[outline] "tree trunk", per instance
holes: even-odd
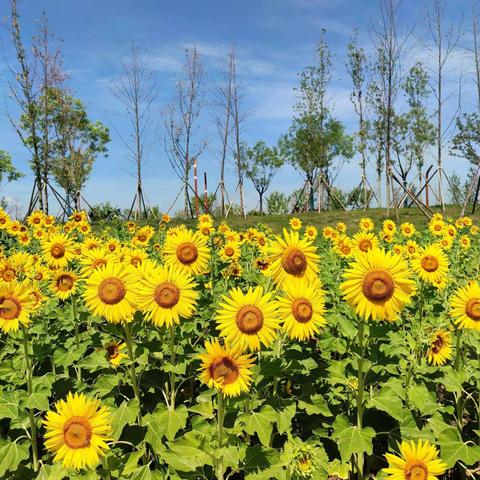
[[[243,179],[240,179],[239,182],[239,187],[240,205],[240,209],[242,217],[246,218],[246,215],[244,201],[244,194]]]
[[[263,191],[261,194],[259,191],[259,204],[260,204],[259,206],[260,214],[263,215]]]

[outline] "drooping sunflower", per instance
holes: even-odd
[[[480,331],[480,284],[476,281],[472,281],[467,286],[458,288],[450,302],[450,313],[459,328],[466,328]]]
[[[390,252],[378,249],[374,249],[364,253],[358,253],[354,256],[354,260],[343,274],[345,280],[341,285],[341,289],[347,302],[354,306],[358,314],[366,319],[374,319],[394,321],[405,304],[409,303],[411,295],[415,292],[415,283],[412,279],[407,263],[403,258]]]
[[[78,279],[77,275],[73,271],[67,270],[59,270],[54,273],[50,286],[50,289],[56,296],[62,300],[64,300],[68,298],[76,292],[78,283],[77,281]]]
[[[220,249],[219,256],[223,261],[228,262],[237,261],[240,257],[241,252],[240,249],[240,245],[236,242],[228,242]]]
[[[382,471],[389,474],[388,479],[393,480],[435,480],[446,471],[446,464],[441,461],[438,457],[438,449],[427,441],[419,440],[418,443],[403,441],[399,446],[400,452],[400,456],[386,453],[385,456],[390,466]]]
[[[283,231],[283,238],[277,235],[270,245],[269,252],[272,264],[272,275],[277,285],[280,286],[289,278],[302,278],[313,281],[318,277],[318,265],[319,257],[316,252],[316,248],[311,242],[304,238],[300,239],[298,232],[288,232],[285,228]]]
[[[20,324],[26,326],[28,325],[33,308],[33,299],[31,295],[32,289],[28,283],[24,282],[20,283],[13,281],[12,282],[0,284],[0,330],[6,333],[18,331]]]
[[[418,275],[420,279],[429,283],[433,283],[438,280],[444,278],[448,272],[449,263],[448,258],[438,245],[432,244],[422,249],[412,260],[412,270]]]
[[[164,266],[157,266],[152,262],[145,262],[141,268],[142,279],[139,285],[137,295],[137,308],[145,313],[145,318],[160,328],[164,325],[169,327],[175,324],[179,324],[181,318],[187,319],[193,314],[198,296],[198,292],[194,290],[195,284],[190,275],[179,268],[166,265]]]
[[[428,362],[436,366],[443,365],[450,359],[452,358],[452,348],[451,335],[448,331],[444,330],[439,330],[432,335],[429,348],[426,355]]]
[[[207,245],[207,238],[203,236],[200,232],[193,232],[190,230],[178,230],[176,234],[167,236],[163,252],[165,263],[171,266],[175,266],[179,267],[185,272],[194,275],[198,275],[203,273],[207,270],[210,256],[210,251]]]
[[[107,359],[112,367],[117,368],[120,364],[123,358],[128,358],[127,354],[123,353],[123,350],[127,347],[125,343],[121,342],[111,341],[105,347],[106,355]]]
[[[217,328],[220,332],[232,346],[239,345],[242,350],[247,348],[253,351],[259,350],[262,344],[267,347],[272,343],[276,336],[276,332],[280,325],[276,310],[276,306],[271,293],[264,293],[262,286],[258,286],[254,289],[250,288],[245,295],[238,287],[230,290],[229,295],[224,295],[216,316]]]
[[[74,394],[70,392],[65,400],[60,400],[55,403],[55,411],[48,411],[43,422],[46,430],[45,437],[45,445],[47,449],[55,454],[54,461],[61,461],[65,468],[71,469],[94,468],[99,462],[100,458],[109,447],[107,443],[111,430],[109,409],[105,406],[101,406],[100,401],[89,399],[83,394]]]
[[[352,240],[357,249],[362,252],[366,252],[378,247],[378,239],[375,234],[370,232],[364,231],[360,231],[353,236]]]
[[[42,241],[43,260],[50,266],[62,268],[66,267],[69,261],[73,259],[75,255],[73,249],[74,244],[72,239],[70,239],[66,234],[55,234]]]
[[[293,339],[304,340],[312,338],[319,332],[321,328],[326,322],[324,315],[325,309],[324,292],[320,287],[320,283],[315,284],[307,283],[302,280],[291,280],[286,282],[283,288],[284,294],[277,298],[277,308],[278,316],[283,323],[281,328]]]
[[[233,347],[223,346],[216,340],[205,342],[206,353],[200,354],[197,357],[202,361],[200,379],[202,383],[206,384],[211,388],[216,388],[221,391],[225,395],[231,397],[240,395],[243,392],[248,392],[251,382],[253,362],[251,355],[246,354],[242,354],[242,348],[238,345]]]
[[[87,308],[95,315],[105,318],[108,322],[115,323],[126,321],[130,321],[136,309],[136,301],[139,277],[134,267],[125,264],[112,262],[92,272],[91,276],[87,279],[85,284],[86,288],[83,294]]]

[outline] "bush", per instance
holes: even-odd
[[[122,218],[121,209],[110,204],[110,202],[100,203],[101,204],[93,205],[90,209],[89,214],[91,221],[97,222],[100,221],[105,221],[118,220]]]
[[[280,215],[289,213],[289,198],[284,193],[274,191],[267,198],[267,209],[269,214],[274,215]]]

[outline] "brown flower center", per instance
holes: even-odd
[[[141,234],[137,237],[138,241],[139,241],[143,243],[144,242],[146,242],[147,238],[144,234]]]
[[[405,474],[405,480],[427,480],[429,476],[428,468],[422,463],[418,463],[410,466],[407,463]]]
[[[16,275],[16,271],[10,268],[6,268],[3,273],[2,277],[5,282],[9,282],[15,279]]]
[[[137,267],[142,264],[142,258],[138,256],[132,256],[130,260],[130,264],[135,267]]]
[[[111,344],[106,347],[107,353],[109,359],[113,359],[117,357],[119,354],[119,349],[117,344]]]
[[[342,245],[341,248],[341,252],[345,255],[349,255],[351,252],[351,248],[347,245]]]
[[[480,321],[480,298],[473,298],[468,301],[465,310],[466,315],[470,318],[475,321]]]
[[[432,272],[436,271],[439,267],[439,262],[437,258],[428,254],[421,259],[421,265],[424,270],[428,272]]]
[[[40,224],[41,220],[39,217],[35,217],[33,220],[33,224],[38,224],[36,225]]]
[[[51,255],[56,259],[62,258],[64,256],[65,252],[65,248],[62,244],[56,243],[52,245],[50,251]]]
[[[437,335],[435,339],[432,343],[431,347],[431,351],[434,353],[438,353],[442,348],[444,344],[443,339],[441,335]]]
[[[106,265],[107,263],[105,259],[100,258],[94,260],[91,265],[91,268],[95,270],[96,269],[100,268]]]
[[[175,306],[178,302],[180,297],[180,291],[177,286],[173,283],[167,281],[160,284],[156,287],[154,294],[154,298],[157,304],[163,308],[171,308]]]
[[[198,256],[198,249],[194,244],[190,242],[186,242],[179,245],[176,251],[177,259],[183,264],[189,265],[193,263],[197,260]]]
[[[371,241],[367,239],[364,239],[360,241],[358,246],[361,251],[366,252],[372,249],[372,245]]]
[[[79,416],[73,416],[64,424],[63,433],[65,443],[69,448],[73,449],[86,448],[90,446],[90,442],[92,435],[92,429],[90,423],[86,418]]]
[[[372,301],[378,301],[380,302],[389,300],[393,295],[395,287],[394,286],[394,282],[392,276],[387,271],[381,270],[373,270],[364,275],[362,283],[362,291],[366,298]]]
[[[235,253],[233,248],[231,247],[226,247],[224,251],[225,255],[229,257],[233,256],[234,254]]]
[[[59,291],[65,292],[69,291],[73,288],[74,284],[74,279],[71,275],[67,274],[61,274],[57,279],[57,280],[56,284]]]
[[[240,331],[245,334],[250,335],[256,334],[263,326],[263,315],[260,309],[253,305],[244,305],[238,312],[236,316],[236,323]]]
[[[310,301],[304,298],[297,298],[293,303],[291,308],[293,316],[300,323],[308,323],[311,319],[313,315],[313,309],[312,305]]]
[[[98,288],[98,296],[102,302],[108,305],[113,305],[119,303],[125,297],[126,293],[126,289],[122,281],[115,277],[111,277],[103,280],[100,284]]]
[[[302,276],[305,272],[307,268],[307,260],[303,252],[297,248],[291,247],[286,250],[283,254],[281,259],[281,263],[284,270],[289,274],[296,276]]]
[[[434,226],[434,230],[437,231],[441,231],[443,227],[441,226],[443,225],[437,224]]]
[[[22,308],[21,304],[16,298],[8,297],[0,297],[0,318],[7,320],[12,320],[18,318],[21,312]]]
[[[211,364],[209,368],[209,372],[211,377],[216,381],[223,380],[223,384],[227,385],[235,382],[239,375],[239,371],[237,366],[229,358],[225,357],[219,359]]]

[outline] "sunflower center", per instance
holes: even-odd
[[[372,249],[372,245],[371,241],[367,239],[364,239],[359,242],[358,247],[361,251],[366,252]]]
[[[113,305],[118,303],[124,298],[126,294],[126,290],[123,283],[119,278],[111,277],[103,280],[100,284],[98,288],[98,296],[102,302],[108,305]]]
[[[163,308],[171,308],[175,306],[178,302],[180,297],[180,291],[176,285],[170,282],[163,282],[156,287],[154,295],[154,298],[157,304]]]
[[[92,262],[91,267],[93,269],[101,268],[107,264],[106,260],[102,259],[96,259]]]
[[[113,359],[117,357],[119,354],[119,350],[118,345],[114,344],[110,345],[109,344],[106,348],[109,359]]]
[[[230,257],[234,255],[234,249],[231,247],[226,247],[224,252],[226,256]]]
[[[92,429],[90,423],[86,418],[79,416],[73,416],[64,424],[63,433],[65,443],[69,448],[73,449],[86,448],[90,446],[90,442],[92,435]]]
[[[437,353],[442,349],[443,345],[443,338],[440,336],[442,335],[438,335],[432,343],[431,349],[433,353]]]
[[[424,270],[428,272],[432,272],[436,271],[439,267],[439,262],[437,258],[431,255],[425,255],[421,260],[421,265]]]
[[[50,252],[53,258],[54,257],[56,259],[62,258],[64,256],[65,252],[65,248],[62,244],[56,243],[51,246]]]
[[[291,308],[294,318],[300,323],[306,323],[310,321],[313,315],[313,309],[312,305],[310,301],[304,298],[297,298],[293,303]]]
[[[439,231],[441,231],[443,227],[439,224],[437,224],[434,226],[434,230],[438,232]]]
[[[138,256],[132,256],[130,260],[130,264],[135,267],[137,267],[142,264],[142,259]]]
[[[362,291],[366,298],[373,301],[387,301],[393,296],[394,290],[394,282],[392,276],[387,271],[381,270],[374,270],[365,274],[362,283]]]
[[[282,256],[281,263],[284,270],[288,273],[295,276],[300,276],[304,274],[307,268],[307,260],[303,252],[296,248],[290,248],[285,251]]]
[[[468,301],[465,309],[465,313],[466,313],[468,317],[475,321],[480,321],[480,298],[473,298]]]
[[[39,281],[43,279],[43,273],[40,271],[35,273],[34,278],[35,280]]]
[[[347,255],[351,253],[351,249],[350,247],[346,245],[342,245],[341,250],[341,252],[346,255]]]
[[[144,241],[145,243],[147,239],[145,235],[143,234],[141,234],[137,237],[138,241],[139,241],[143,243]]]
[[[17,299],[9,297],[0,298],[0,318],[7,320],[12,320],[18,318],[22,309],[21,304]]]
[[[74,279],[71,275],[65,274],[64,275],[60,275],[57,280],[57,288],[61,291],[66,292],[72,289],[74,285]]]
[[[236,316],[236,323],[241,332],[245,334],[250,335],[255,334],[262,328],[264,319],[261,310],[257,307],[253,305],[244,305],[238,312]]]
[[[198,249],[194,244],[190,242],[186,242],[179,245],[176,251],[177,258],[181,263],[189,265],[193,263],[197,260],[198,256]]]
[[[223,379],[223,384],[227,385],[235,382],[239,375],[239,371],[237,366],[229,358],[225,357],[219,359],[211,364],[209,368],[209,372],[211,377],[215,380]]]
[[[9,282],[15,279],[16,275],[15,270],[11,269],[12,268],[9,268],[5,269],[2,276],[4,281]]]
[[[408,480],[427,480],[429,473],[427,467],[422,463],[418,463],[408,467],[405,473],[405,479]]]

